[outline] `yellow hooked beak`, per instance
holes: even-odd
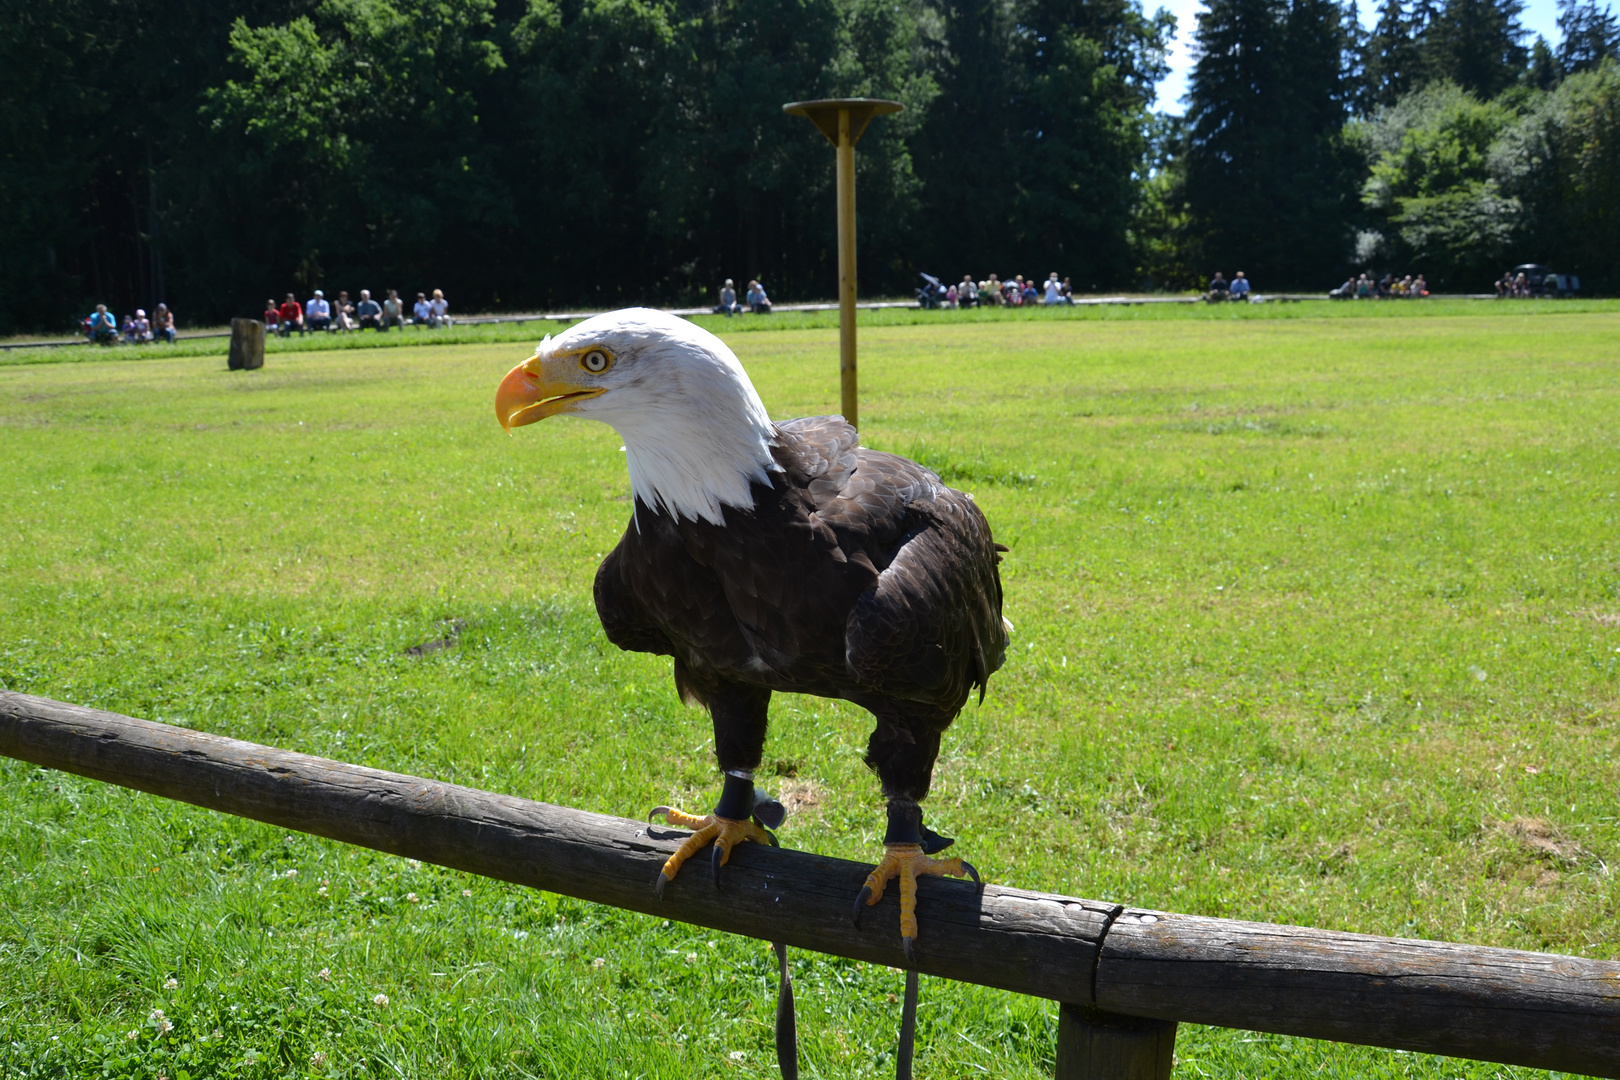
[[[580,386],[568,378],[578,371],[571,357],[543,360],[536,356],[513,368],[498,386],[495,404],[497,419],[510,434],[512,428],[533,423],[552,415],[572,411],[581,401],[603,394],[607,388]]]

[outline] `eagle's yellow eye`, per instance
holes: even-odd
[[[585,353],[581,358],[581,366],[590,373],[600,373],[604,371],[610,366],[611,360],[605,351],[598,349],[594,349]]]

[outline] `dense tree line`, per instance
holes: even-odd
[[[0,209],[12,227],[0,231],[0,329],[61,327],[96,298],[125,308],[165,298],[193,320],[252,311],[289,288],[445,288],[462,309],[710,299],[721,277],[762,277],[777,296],[827,296],[835,287],[831,150],[807,123],[780,112],[786,101],[835,96],[880,96],[902,100],[907,111],[874,124],[860,145],[859,198],[863,286],[870,292],[907,289],[920,271],[1042,270],[1050,259],[1095,259],[1087,284],[1115,284],[1133,274],[1128,230],[1155,82],[1162,76],[1167,20],[1147,17],[1137,0],[237,0],[54,0],[0,0],[8,32],[0,42]]]
[[[863,290],[904,292],[921,269],[944,275],[1063,271],[1082,289],[1195,283],[1214,268],[1243,268],[1269,288],[1323,288],[1354,268],[1423,268],[1438,287],[1477,287],[1507,259],[1538,257],[1606,289],[1620,288],[1616,206],[1620,206],[1620,25],[1596,0],[1561,0],[1559,47],[1526,39],[1518,0],[1384,0],[1370,29],[1340,0],[1209,0],[1191,31],[1199,54],[1183,118],[1153,111],[1173,21],[1133,0],[185,0],[0,0],[8,33],[0,38],[0,332],[63,328],[98,299],[121,311],[165,298],[193,322],[249,312],[291,288],[445,288],[461,309],[699,301],[724,277],[762,277],[778,298],[829,295],[834,283],[832,153],[810,126],[779,111],[786,100],[842,95],[896,97],[907,111],[874,124],[861,144],[859,190]]]

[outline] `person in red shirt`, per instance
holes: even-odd
[[[278,332],[285,337],[295,330],[302,335],[305,331],[302,307],[296,299],[293,293],[289,292],[280,306],[279,313],[280,318]]]
[[[274,333],[279,332],[279,309],[272,297],[266,301],[266,306],[263,316],[263,320],[268,331]]]

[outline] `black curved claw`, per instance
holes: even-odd
[[[983,885],[982,879],[974,866],[963,859],[962,864],[964,870],[973,880],[977,888],[982,889]]]
[[[657,876],[654,884],[655,888],[655,894],[661,901],[664,897],[664,890],[666,885],[671,879],[666,876],[661,869]]]
[[[855,927],[860,929],[863,910],[872,893],[871,887],[864,884],[856,899],[852,915],[852,920]]]
[[[780,848],[780,843],[776,835],[767,828],[765,832],[771,846],[776,848]]]
[[[725,854],[724,850],[718,843],[713,846],[713,852],[711,861],[712,865],[714,881],[717,888],[721,885],[721,876],[722,860]]]
[[[915,966],[915,960],[914,945],[915,939],[911,937],[902,937],[902,944],[908,965]]]
[[[660,805],[649,811],[647,822],[651,824],[654,818],[660,815],[665,815],[667,821],[667,816],[673,808],[666,805]]]
[[[896,1064],[896,1080],[911,1080],[914,1051],[918,994],[918,975],[914,968],[906,971],[905,993],[902,1011],[902,1020],[897,1049]]]

